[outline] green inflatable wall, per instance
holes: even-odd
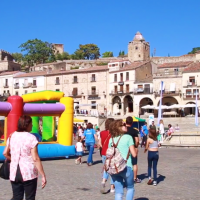
[[[42,141],[53,141],[54,139],[54,134],[55,128],[54,121],[54,117],[50,116],[47,116],[43,117],[43,126],[42,137]]]
[[[39,117],[31,117],[32,119],[32,129],[31,133],[35,133],[39,134]]]

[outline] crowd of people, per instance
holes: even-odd
[[[175,130],[170,123],[168,126],[168,130],[166,132],[162,118],[159,123],[159,129],[155,125],[153,120],[148,128],[146,121],[140,130],[133,128],[133,117],[127,117],[125,122],[120,119],[116,120],[112,118],[108,118],[105,122],[105,130],[100,131],[98,126],[91,123],[75,124],[73,126],[74,139],[78,139],[75,145],[77,158],[75,161],[76,164],[82,164],[82,157],[87,150],[88,152],[87,163],[88,167],[93,165],[93,156],[94,148],[97,147],[100,153],[104,169],[102,179],[100,193],[106,193],[105,188],[107,182],[110,176],[110,192],[115,194],[115,200],[119,200],[123,199],[123,190],[125,186],[127,189],[126,200],[132,200],[134,196],[134,184],[142,181],[137,177],[138,169],[138,147],[144,148],[144,153],[148,152],[147,158],[148,162],[148,185],[157,185],[157,166],[159,158],[159,154],[158,150],[164,139],[168,140]],[[6,147],[3,153],[7,160],[11,160],[10,167],[10,179],[13,192],[13,199],[23,199],[25,192],[26,199],[35,199],[37,187],[38,172],[42,177],[42,188],[44,188],[47,182],[44,170],[38,154],[37,147],[38,141],[36,137],[30,133],[32,126],[32,119],[28,116],[23,116],[19,118],[17,130],[8,138]],[[181,129],[176,124],[175,131],[179,131]],[[153,178],[152,175],[152,166],[153,168]]]

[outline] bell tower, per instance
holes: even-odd
[[[137,32],[134,37],[133,41],[129,42],[128,47],[128,58],[131,62],[140,61],[146,61],[150,60],[150,46],[148,42],[146,42],[144,38],[140,32]]]

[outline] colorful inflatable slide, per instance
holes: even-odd
[[[37,137],[40,142],[38,146],[38,151],[41,158],[48,158],[63,157],[68,156],[75,155],[75,148],[72,144],[73,136],[73,99],[69,97],[64,97],[64,92],[46,91],[37,92],[26,94],[21,97],[19,96],[10,96],[7,102],[0,102],[0,115],[5,116],[4,129],[4,135],[1,136],[2,142],[0,145],[0,161],[4,161],[3,151],[5,147],[7,138],[17,129],[17,124],[18,120],[21,115],[28,115],[32,117],[33,125],[31,132]],[[59,117],[58,123],[57,138],[55,137],[56,127],[55,121],[55,117]],[[40,122],[42,118],[42,130],[40,133]],[[56,141],[52,140],[56,139]]]

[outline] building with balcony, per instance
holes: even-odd
[[[46,72],[43,71],[39,72],[25,73],[16,75],[13,79],[13,95],[18,95],[20,96],[24,94],[29,93],[40,91],[42,91],[46,89],[46,82],[45,75],[48,73]]]
[[[14,93],[14,89],[17,85],[15,87],[14,82],[14,77],[21,74],[24,74],[24,72],[14,71],[10,71],[12,72],[4,72],[0,73],[0,96],[3,97],[7,97],[11,95],[12,95],[16,94]]]

